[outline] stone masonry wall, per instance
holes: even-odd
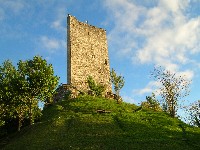
[[[67,36],[67,62],[68,66],[67,71],[67,76],[68,84],[75,86],[78,90],[82,91],[86,91],[88,90],[88,86],[87,81],[88,76],[92,76],[94,80],[98,83],[100,83],[106,87],[106,92],[110,92],[112,91],[110,79],[110,71],[108,51],[106,35],[106,31],[105,30],[79,21],[74,17],[70,15],[68,15],[67,20],[68,31]]]

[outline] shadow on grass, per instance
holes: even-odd
[[[23,135],[15,141],[10,144],[4,149],[13,149],[13,145],[16,149],[39,149],[43,150],[50,149],[48,150],[58,149],[62,150],[67,149],[92,149],[96,150],[101,149],[101,150],[108,149],[141,149],[148,150],[152,149],[157,150],[181,149],[200,149],[197,146],[191,145],[186,142],[182,140],[182,131],[177,131],[171,130],[167,128],[157,128],[151,127],[143,123],[136,123],[133,121],[128,121],[125,117],[123,120],[123,116],[113,115],[104,116],[98,115],[88,115],[79,113],[79,114],[74,113],[59,122],[59,119],[50,121],[49,123],[43,123],[39,124],[34,127],[25,135]],[[101,123],[91,122],[99,118],[101,121]],[[193,134],[193,141],[200,135]]]
[[[112,149],[117,150],[129,149],[160,150],[167,150],[171,149],[175,150],[190,149],[199,149],[199,143],[198,143],[200,136],[196,133],[200,133],[199,131],[194,133],[191,127],[184,127],[185,131],[185,135],[183,135],[183,129],[179,126],[180,121],[171,118],[166,114],[147,111],[139,111],[133,112],[134,107],[129,108],[125,105],[121,106],[117,105],[112,101],[106,102],[103,100],[99,99],[99,101],[87,100],[86,96],[84,100],[74,100],[66,102],[60,102],[44,111],[43,122],[36,124],[27,132],[23,134],[19,134],[18,137],[13,139],[9,144],[4,147],[5,150],[15,149],[16,150],[26,149],[33,150],[37,149],[44,150],[50,150],[81,149],[108,150]],[[107,114],[97,114],[95,109],[102,109],[111,109],[113,113]],[[187,141],[183,140],[183,136],[187,137]]]

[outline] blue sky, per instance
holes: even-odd
[[[190,96],[184,98],[188,102],[192,102],[200,99],[200,90],[199,92],[200,79],[200,0],[36,0],[0,0],[0,64],[9,58],[15,65],[20,60],[30,59],[36,55],[40,55],[53,65],[56,75],[60,76],[60,83],[67,83],[66,68],[66,20],[67,14],[71,14],[81,21],[85,22],[86,20],[92,25],[103,28],[107,30],[107,34],[110,62],[110,67],[115,69],[118,73],[125,77],[125,85],[121,92],[124,101],[137,104],[145,100],[145,96],[149,95],[159,87],[159,84],[150,77],[150,73],[155,66],[161,66],[169,70],[176,72],[180,75],[185,75],[185,78],[192,80]]]

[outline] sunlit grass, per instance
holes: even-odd
[[[115,101],[102,98],[97,98],[88,96],[84,96],[75,99],[62,101],[45,109],[44,110],[41,122],[37,123],[32,127],[25,128],[2,149],[14,149],[19,150],[23,149],[36,150],[34,149],[43,150],[50,149],[54,150],[74,149],[95,149],[93,150],[102,149],[117,149],[121,150],[126,149],[163,150],[176,149],[180,150],[184,149],[200,149],[200,145],[198,141],[200,141],[200,129],[198,128],[188,126],[178,119],[169,117],[169,115],[163,112],[156,112],[149,110],[142,110],[136,111],[139,107],[132,104],[123,103],[118,105]],[[111,111],[111,113],[105,113],[101,114],[97,113],[97,109],[103,109]],[[186,133],[184,133],[180,127],[180,123],[184,128]]]

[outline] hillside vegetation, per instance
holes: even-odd
[[[117,105],[116,101],[107,99],[91,97],[92,96],[82,96],[75,99],[62,101],[47,107],[43,111],[43,115],[40,122],[28,127],[23,128],[20,132],[10,137],[10,141],[1,149],[10,150],[12,149],[19,150],[25,149],[30,150],[63,150],[70,149],[78,150],[87,149],[102,150],[106,149],[111,150],[141,149],[148,150],[167,150],[171,149],[176,150],[194,150],[200,149],[200,129],[198,128],[189,126],[176,118],[172,118],[167,114],[163,112],[157,112],[150,110],[145,110],[132,104],[122,103]],[[97,110],[105,110],[109,113],[97,113]]]

